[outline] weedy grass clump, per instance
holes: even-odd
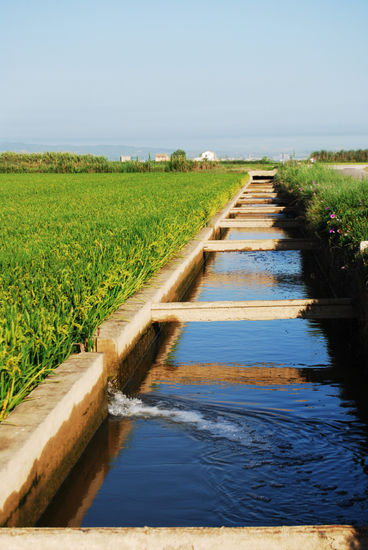
[[[319,164],[313,165],[290,163],[280,167],[276,176],[276,180],[281,187],[292,194],[305,212],[306,221],[310,229],[329,242],[329,245],[342,250],[348,262],[355,262],[361,241],[368,240],[368,181],[355,179],[349,176],[342,175],[330,168]],[[363,261],[368,265],[368,259],[363,257]]]
[[[91,350],[93,333],[105,318],[138,289],[205,225],[208,220],[233,194],[242,184],[240,175],[210,173],[158,173],[150,174],[0,174],[0,327],[0,421],[44,378],[72,352],[74,343],[83,343]]]

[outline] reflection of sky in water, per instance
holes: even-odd
[[[199,362],[204,363],[231,363],[250,364],[268,363],[292,367],[320,365],[329,365],[329,356],[327,351],[325,337],[315,322],[301,319],[287,319],[272,321],[216,322],[207,323],[203,322],[189,323],[185,325],[173,351],[169,358],[179,363]]]
[[[199,301],[256,300],[271,300],[315,297],[319,296],[309,296],[308,290],[305,285],[301,271],[301,251],[267,251],[265,252],[227,252],[217,253],[213,262],[210,262],[195,293],[195,299]]]
[[[263,228],[260,230],[249,228],[249,230],[244,228],[238,229],[234,228],[229,230],[225,238],[231,240],[254,239],[281,239],[285,238],[300,237],[300,233],[296,230],[292,230],[288,231],[282,229],[276,228]]]

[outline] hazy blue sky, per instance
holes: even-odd
[[[187,144],[209,140],[235,142],[249,135],[368,134],[368,0],[155,0],[0,0],[0,138],[10,140],[79,141],[142,144]]]

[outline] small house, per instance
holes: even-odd
[[[170,161],[170,156],[168,154],[164,153],[160,154],[156,154],[155,157],[155,162],[165,162]]]
[[[218,159],[216,153],[208,150],[208,151],[203,152],[200,156],[194,159],[194,160],[199,161],[205,161],[203,160],[210,161],[217,161]]]

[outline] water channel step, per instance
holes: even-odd
[[[229,211],[230,214],[235,214],[240,213],[244,214],[251,213],[276,213],[289,212],[296,209],[295,208],[286,206],[269,206],[246,206],[238,207],[234,208]]]
[[[278,193],[270,192],[258,192],[254,191],[254,192],[249,191],[244,193],[239,197],[240,199],[245,198],[276,198],[278,197]]]
[[[280,200],[282,199],[274,198],[255,198],[257,199],[251,198],[241,198],[235,202],[237,203],[235,204],[259,205],[257,204],[272,204],[276,205],[283,201]]]
[[[219,222],[219,228],[241,228],[270,227],[289,228],[300,227],[301,223],[299,220],[293,219],[262,218],[255,218],[251,219],[224,219]]]
[[[236,302],[232,301],[220,302],[178,302],[153,304],[151,310],[152,322],[170,322],[174,321],[185,322],[260,320],[291,319],[295,318],[318,319],[354,318],[356,315],[350,299],[342,298],[330,298],[326,299],[297,299],[269,301],[242,301]]]
[[[246,251],[260,251],[283,250],[314,250],[320,248],[320,241],[309,239],[264,239],[246,240],[216,240],[206,241],[204,247],[204,252]]]
[[[266,186],[258,187],[259,186],[253,187],[251,186],[247,188],[246,193],[271,193],[275,192],[275,191],[274,187],[264,187]]]

